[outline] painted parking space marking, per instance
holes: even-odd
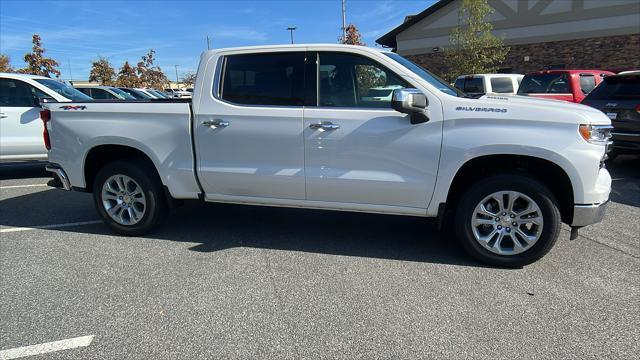
[[[75,222],[71,223],[55,224],[37,226],[27,227],[7,227],[0,229],[0,233],[5,233],[27,231],[34,230],[49,229],[69,227],[78,226],[88,225],[102,223],[104,222],[101,220],[93,220],[91,221]]]
[[[10,189],[21,188],[40,187],[45,187],[49,185],[45,184],[28,184],[26,185],[16,185],[4,186],[0,186],[0,189]]]
[[[83,347],[90,345],[95,335],[87,335],[89,336],[84,336],[51,342],[32,345],[10,349],[0,350],[0,360],[5,360],[25,357],[60,351]]]

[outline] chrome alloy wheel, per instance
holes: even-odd
[[[139,184],[129,176],[117,174],[108,178],[103,184],[101,198],[104,209],[111,218],[119,224],[129,226],[138,223],[144,216],[146,209],[146,201],[144,193]]]
[[[501,255],[513,255],[521,253],[532,247],[540,238],[543,228],[543,217],[539,206],[529,197],[517,191],[499,191],[491,194],[478,203],[474,210],[471,220],[472,231],[476,241],[489,251]]]

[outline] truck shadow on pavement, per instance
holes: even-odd
[[[193,202],[188,202],[174,210],[157,230],[140,238],[190,243],[189,250],[202,253],[214,253],[234,248],[245,247],[359,257],[472,266],[483,266],[465,255],[455,242],[452,234],[437,232],[435,220],[425,218],[314,210],[280,208]],[[28,227],[89,221],[98,219],[90,194],[50,189],[0,200],[0,225],[14,227]],[[86,241],[104,241],[104,238],[89,235],[119,236],[103,224],[86,225],[50,229],[46,231],[57,231],[87,235]],[[38,232],[36,236],[41,239],[45,233]],[[29,235],[19,232],[0,235],[20,234]]]

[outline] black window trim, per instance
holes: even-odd
[[[345,51],[317,50],[303,50],[301,51],[285,51],[263,52],[239,53],[233,53],[220,56],[217,60],[212,87],[210,94],[214,99],[223,103],[239,107],[254,108],[271,108],[294,109],[300,109],[309,108],[327,110],[366,110],[386,112],[395,111],[391,108],[347,107],[336,107],[320,106],[320,53],[334,53],[352,55],[362,57],[377,64],[414,88],[418,88],[414,84],[382,64],[376,60],[361,54]],[[301,52],[305,53],[305,69],[304,73],[306,74],[306,67],[314,64],[306,61],[311,58],[310,54],[315,54],[316,84],[316,100],[315,105],[256,105],[235,103],[222,98],[222,91],[224,84],[224,75],[227,65],[227,60],[228,56],[241,55],[270,54],[291,53],[298,53]],[[306,84],[303,84],[303,91],[306,91]]]

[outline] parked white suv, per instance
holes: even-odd
[[[359,46],[333,45],[286,45],[210,50],[201,56],[193,100],[157,102],[73,103],[78,109],[51,103],[43,117],[51,144],[49,170],[59,176],[58,187],[92,192],[98,213],[117,233],[141,236],[161,223],[173,199],[340,210],[442,218],[452,213],[454,222],[440,221],[449,241],[454,233],[468,253],[487,263],[503,266],[520,266],[539,259],[550,250],[558,238],[562,221],[572,226],[574,237],[579,227],[601,221],[608,201],[611,179],[603,164],[611,128],[609,118],[599,111],[582,105],[515,96],[469,97],[400,55]],[[389,99],[371,99],[370,89],[397,87]]]
[[[520,74],[475,74],[471,75],[463,75],[458,77],[453,85],[460,90],[468,94],[516,94],[524,75]]]
[[[47,160],[47,151],[42,137],[43,127],[39,114],[42,102],[47,101],[67,102],[72,101],[90,101],[91,99],[63,82],[53,79],[40,76],[10,73],[0,73],[0,161]]]

